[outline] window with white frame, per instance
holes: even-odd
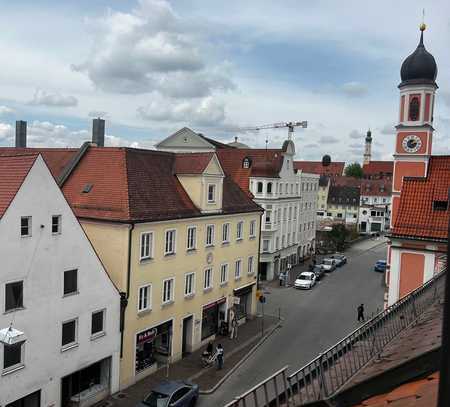
[[[248,265],[247,270],[248,274],[252,274],[254,271],[254,258],[253,256],[249,256],[248,259]]]
[[[287,245],[289,246],[291,243],[291,235],[289,232],[287,235]]]
[[[296,195],[300,194],[299,193],[299,185],[300,184],[296,183]]]
[[[242,260],[238,259],[240,260],[236,260],[235,265],[235,279],[239,279],[241,277],[242,265]]]
[[[279,250],[279,238],[277,235],[275,242],[275,250]]]
[[[224,223],[222,226],[222,243],[228,243],[230,239],[230,224],[228,223]]]
[[[263,191],[263,183],[261,182],[257,182],[257,193],[262,193]]]
[[[294,232],[296,231],[292,232],[292,238],[294,245],[296,242],[296,232]]]
[[[213,246],[214,244],[214,225],[207,225],[206,234],[206,246]]]
[[[289,185],[287,182],[285,185],[285,194],[288,194],[288,189]]]
[[[204,270],[204,287],[203,285],[204,290],[206,290],[212,288],[212,268],[208,268]]]
[[[291,182],[290,187],[290,193],[293,194],[294,190],[294,186]]]
[[[256,222],[255,220],[251,220],[249,224],[249,236],[250,238],[254,238],[255,236]]]
[[[293,215],[293,219],[296,220],[297,218],[297,206],[294,206]]]
[[[23,308],[23,281],[18,281],[5,284],[5,312],[6,312]]]
[[[277,221],[280,222],[281,222],[281,209],[282,208],[278,209],[277,217]]]
[[[22,341],[15,344],[10,345],[6,344],[7,343],[3,344],[3,370],[6,371],[11,370],[15,370],[15,368],[20,367],[24,363],[23,359],[24,351],[25,341]]]
[[[139,288],[138,301],[138,312],[142,312],[151,309],[151,286],[149,283],[148,285],[142,286]]]
[[[215,203],[216,199],[216,185],[214,184],[208,184],[208,193],[207,197],[208,203]]]
[[[287,208],[283,208],[283,221],[286,221],[287,219]]]
[[[291,205],[288,209],[288,219],[291,220],[292,218],[292,209]]]
[[[72,320],[62,323],[62,341],[61,343],[63,348],[70,347],[78,342],[77,341],[77,324],[78,320],[76,319],[72,319]]]
[[[265,213],[265,223],[269,223],[270,225],[271,221],[272,211],[270,210],[266,210]]]
[[[266,239],[263,240],[262,248],[263,252],[269,252],[269,245],[270,241]]]
[[[165,234],[165,255],[167,255],[174,254],[176,249],[176,231],[177,230],[173,229],[171,230],[167,230]]]
[[[282,242],[281,247],[284,248],[285,246],[285,235],[282,235]]]
[[[153,232],[145,232],[141,234],[140,259],[141,260],[149,259],[153,257]]]
[[[267,183],[267,192],[268,194],[272,194],[272,182],[268,182],[270,183]]]
[[[243,237],[243,226],[244,222],[243,221],[239,221],[237,224],[236,234],[236,238],[237,240],[241,240]]]
[[[228,280],[228,264],[222,264],[220,270],[220,284],[225,284]]]
[[[105,311],[104,309],[102,310],[96,311],[92,313],[91,318],[91,336],[97,337],[105,334]]]
[[[53,215],[52,218],[52,234],[60,234],[61,232],[61,215]]]
[[[170,279],[165,279],[163,282],[163,296],[162,300],[163,304],[168,303],[173,301],[174,297],[174,278],[168,278]]]
[[[196,248],[196,229],[198,229],[194,226],[189,226],[187,229],[187,250],[195,250]]]
[[[31,216],[24,216],[26,217],[21,217],[21,236],[24,237],[29,237],[31,236],[31,232],[32,218]]]
[[[195,292],[195,273],[193,272],[189,273],[186,273],[185,276],[185,282],[184,295],[187,296],[192,296]]]

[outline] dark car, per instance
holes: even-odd
[[[194,407],[199,395],[199,389],[198,385],[182,381],[165,381],[160,384],[151,391],[136,407]]]
[[[386,270],[386,260],[379,260],[375,263],[374,270],[374,271],[379,272],[385,272]]]
[[[316,281],[321,280],[325,273],[325,271],[320,265],[316,265],[310,270],[315,273],[316,277]]]
[[[336,262],[336,266],[339,267],[340,267],[347,263],[347,257],[341,254],[336,254],[332,256],[331,256]]]

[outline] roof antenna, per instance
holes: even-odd
[[[266,132],[265,146],[266,152],[268,148],[268,137]]]

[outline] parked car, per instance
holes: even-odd
[[[298,289],[310,289],[315,285],[316,281],[316,276],[314,272],[302,272],[301,274],[297,276],[297,278],[294,283],[294,287]]]
[[[330,257],[335,260],[337,268],[338,267],[340,267],[347,263],[347,257],[341,254],[336,254]]]
[[[182,381],[165,381],[160,384],[151,391],[136,407],[194,407],[199,395],[199,387],[198,385]]]
[[[324,259],[323,259],[321,264],[319,265],[322,266],[324,268],[325,272],[331,272],[335,270],[336,268],[336,263],[334,259],[330,258],[326,258]]]
[[[311,271],[315,274],[316,278],[316,281],[322,280],[321,279],[325,273],[325,271],[323,267],[319,265],[317,265],[313,267]]]
[[[377,272],[385,272],[386,270],[386,260],[379,260],[375,263],[374,270]]]

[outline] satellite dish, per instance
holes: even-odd
[[[328,155],[324,155],[322,159],[322,166],[325,167],[329,166],[331,163],[331,157]]]

